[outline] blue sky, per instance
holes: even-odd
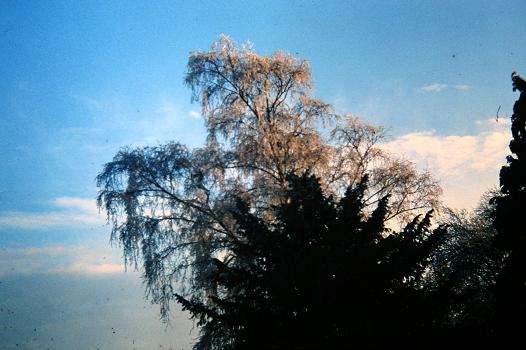
[[[386,147],[433,171],[443,183],[446,203],[459,207],[472,207],[483,190],[497,183],[498,168],[503,161],[509,137],[506,119],[517,96],[511,90],[510,72],[526,73],[526,3],[522,1],[256,1],[168,1],[164,2],[106,1],[1,1],[0,6],[0,210],[0,277],[22,286],[31,286],[30,275],[91,281],[102,275],[137,289],[136,298],[141,303],[141,284],[129,282],[138,275],[123,273],[118,249],[108,248],[109,231],[92,202],[97,193],[94,178],[120,147],[128,145],[152,145],[174,139],[192,147],[202,144],[204,136],[198,105],[190,104],[190,91],[182,84],[189,52],[206,49],[224,33],[241,42],[251,40],[257,53],[266,54],[281,49],[311,61],[316,96],[334,105],[338,112],[358,115],[373,123],[388,126],[392,139]],[[13,290],[0,283],[0,296],[9,295],[15,306],[28,300],[14,300]],[[156,328],[157,318],[151,317],[142,321]],[[498,106],[501,122],[493,122]],[[48,295],[61,292],[48,287]],[[101,288],[111,288],[112,283],[103,283]]]

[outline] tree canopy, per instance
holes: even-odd
[[[344,196],[349,186],[356,186],[367,173],[370,179],[363,195],[364,215],[369,216],[387,195],[391,200],[382,221],[397,220],[403,224],[411,221],[414,213],[423,213],[439,205],[440,187],[429,173],[417,171],[411,164],[380,149],[379,144],[385,137],[384,129],[366,124],[356,117],[335,115],[331,106],[312,96],[311,70],[308,62],[282,52],[260,57],[248,46],[239,47],[229,38],[224,37],[208,51],[191,53],[185,82],[193,90],[193,99],[201,103],[208,138],[205,146],[191,150],[176,142],[158,146],[132,149],[124,148],[107,164],[97,178],[99,189],[98,204],[106,210],[112,226],[112,237],[122,245],[127,262],[142,266],[149,298],[161,305],[162,314],[166,316],[169,306],[175,295],[200,298],[206,305],[219,286],[207,277],[216,267],[213,260],[226,256],[234,243],[241,239],[234,213],[240,198],[256,217],[268,224],[276,220],[275,208],[287,201],[288,175],[308,172],[318,178],[323,192],[332,195],[335,201]]]
[[[99,206],[105,209],[112,227],[112,238],[121,244],[126,262],[142,269],[148,297],[161,306],[162,317],[168,317],[170,302],[178,302],[197,320],[201,332],[195,349],[279,349],[346,348],[355,345],[374,347],[386,341],[408,342],[427,337],[436,344],[458,337],[481,339],[517,334],[524,323],[526,284],[526,249],[522,211],[526,198],[526,82],[514,73],[512,77],[514,89],[521,91],[512,116],[510,155],[500,174],[500,192],[487,192],[475,213],[446,209],[438,227],[431,222],[431,211],[439,205],[440,187],[428,172],[418,172],[411,163],[386,152],[379,146],[386,137],[384,128],[370,125],[355,116],[335,114],[331,106],[313,96],[309,63],[283,52],[261,57],[248,46],[239,47],[230,38],[222,37],[208,52],[191,52],[185,81],[192,91],[192,99],[200,103],[208,136],[205,146],[191,150],[176,141],[154,147],[122,148],[97,177]]]

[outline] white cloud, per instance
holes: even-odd
[[[0,212],[0,227],[6,227],[32,230],[37,229],[64,228],[77,228],[99,226],[104,224],[104,218],[100,215],[96,215],[84,213],[68,213],[56,212],[42,213],[20,212]]]
[[[98,244],[95,246],[74,246],[60,245],[39,247],[17,248],[5,248],[0,251],[0,276],[16,274],[66,274],[89,275],[102,275],[120,273],[125,271],[124,265],[116,251],[107,245]]]
[[[470,90],[471,88],[471,86],[463,84],[457,84],[459,85],[454,85],[453,88],[457,90],[463,91]]]
[[[510,138],[509,129],[505,122],[497,124],[493,118],[492,122],[488,121],[477,123],[482,130],[478,133],[473,135],[438,135],[433,131],[411,133],[400,136],[383,146],[393,153],[401,154],[421,168],[428,169],[440,180],[444,190],[444,200],[447,205],[459,208],[474,207],[480,196],[484,191],[497,185],[500,167],[505,163],[505,157],[508,153],[508,145]]]
[[[50,211],[37,213],[33,212],[9,211],[0,212],[0,228],[10,228],[36,230],[40,229],[61,228],[84,228],[99,227],[105,224],[105,217],[97,208],[95,201],[91,199],[72,197],[60,197],[50,201],[53,207]]]
[[[187,114],[191,117],[195,119],[199,119],[201,118],[201,114],[199,112],[192,110]]]
[[[435,83],[433,84],[424,86],[420,88],[421,91],[431,93],[436,93],[444,91],[451,87],[452,88],[459,91],[466,91],[471,89],[471,85],[461,84],[457,84],[451,86],[447,84]]]
[[[77,262],[70,265],[54,269],[49,271],[51,273],[81,274],[93,275],[96,274],[110,274],[121,273],[125,271],[124,265],[115,263],[95,263]]]
[[[449,87],[448,86],[447,84],[442,84],[437,83],[433,84],[421,87],[420,89],[425,92],[430,92],[437,93],[445,90]]]
[[[99,211],[96,204],[96,200],[84,198],[74,197],[60,197],[53,200],[52,202],[55,206],[70,209],[78,209],[82,211],[87,212],[98,213]]]

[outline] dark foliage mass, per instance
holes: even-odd
[[[514,154],[507,157],[507,165],[503,166],[500,172],[500,184],[501,194],[492,200],[495,206],[494,217],[494,224],[498,233],[495,240],[495,245],[507,253],[505,265],[498,279],[496,288],[497,298],[497,317],[498,331],[503,334],[508,334],[518,338],[526,325],[526,222],[525,218],[526,200],[526,81],[513,72],[512,77],[514,90],[519,90],[520,96],[514,105],[511,125],[512,139],[509,145],[510,151]]]
[[[426,306],[426,313],[432,313],[435,320],[431,331],[442,340],[456,340],[460,338],[470,342],[479,341],[487,341],[495,338],[495,296],[494,285],[499,272],[502,267],[503,252],[492,244],[496,232],[492,225],[492,213],[495,207],[487,202],[497,191],[489,191],[482,196],[479,206],[472,212],[447,209],[444,221],[447,226],[442,244],[433,251],[430,266],[431,271],[426,282],[433,291],[431,304]]]
[[[216,295],[210,296],[212,303],[207,305],[198,300],[188,300],[179,295],[178,301],[198,319],[204,334],[196,348],[211,349],[315,349],[341,348],[357,342],[372,346],[388,338],[409,339],[429,329],[431,320],[423,307],[431,293],[425,289],[423,282],[430,252],[438,246],[444,236],[444,228],[430,230],[431,212],[422,217],[416,217],[399,232],[394,232],[383,225],[388,211],[388,197],[383,198],[370,216],[364,214],[364,195],[367,185],[366,178],[353,188],[349,188],[344,197],[337,202],[324,195],[316,178],[306,174],[301,177],[290,175],[286,202],[276,208],[276,220],[270,225],[251,213],[248,205],[240,200],[234,213],[241,239],[230,245],[226,259],[214,259],[215,268],[208,277],[219,286]]]

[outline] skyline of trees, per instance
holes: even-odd
[[[513,85],[521,93],[512,117],[512,154],[501,171],[501,193],[483,194],[479,208],[473,214],[446,209],[440,203],[441,187],[429,172],[416,171],[414,165],[379,148],[386,135],[383,128],[370,125],[351,115],[336,115],[330,105],[313,97],[309,63],[281,51],[268,56],[259,56],[248,46],[239,47],[225,36],[209,50],[191,53],[185,83],[192,89],[192,100],[200,102],[208,136],[205,146],[191,150],[174,141],[157,147],[122,148],[97,177],[99,206],[105,209],[112,227],[112,239],[121,243],[126,262],[142,269],[148,298],[160,305],[162,318],[167,318],[171,301],[181,303],[198,321],[201,333],[195,349],[292,348],[345,347],[357,342],[379,345],[385,338],[404,342],[422,334],[441,341],[456,336],[487,338],[501,335],[522,325],[509,320],[524,317],[524,302],[520,298],[526,279],[511,278],[518,266],[524,266],[526,255],[520,211],[526,195],[526,147],[524,79],[512,74]],[[431,221],[432,210],[441,209],[441,216]],[[264,337],[270,331],[276,338]]]

